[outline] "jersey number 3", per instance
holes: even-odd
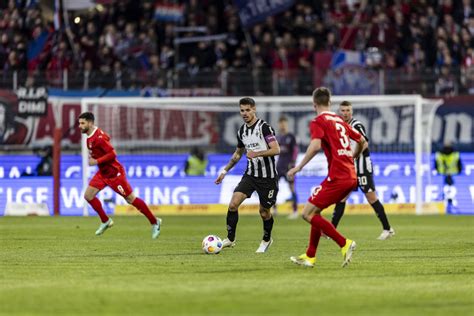
[[[341,144],[343,148],[347,148],[350,146],[350,142],[348,136],[346,135],[346,131],[345,127],[341,124],[339,123],[335,123],[336,129],[337,130],[339,131],[340,137],[339,139]]]

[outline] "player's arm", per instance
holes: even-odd
[[[247,157],[250,159],[258,157],[264,157],[275,156],[279,154],[280,152],[280,147],[276,138],[275,133],[271,127],[267,124],[266,123],[262,125],[262,134],[269,148],[266,150],[256,152],[249,150],[247,152]]]
[[[354,129],[360,133],[365,139],[368,143],[369,141],[369,139],[366,132],[364,127],[361,123],[357,123],[356,125],[355,123]]]
[[[216,184],[220,184],[224,178],[228,171],[230,171],[240,160],[244,152],[244,147],[237,147],[231,158],[228,163],[221,172],[218,177],[215,181]]]
[[[354,149],[353,153],[353,157],[354,159],[358,158],[365,149],[368,148],[368,144],[365,138],[363,137],[361,137],[359,141],[356,143],[356,147]]]
[[[275,140],[270,142],[271,143],[267,143],[270,148],[266,150],[262,151],[255,152],[251,150],[247,151],[247,157],[251,159],[251,158],[262,157],[266,157],[278,155],[280,152],[280,147],[276,139]]]
[[[301,171],[306,164],[314,157],[321,148],[321,139],[317,138],[313,138],[311,141],[303,158],[299,164],[293,168],[289,170],[287,174],[290,178],[294,176],[297,172]]]
[[[99,142],[95,145],[98,146],[102,147],[105,152],[107,152],[108,153],[102,156],[97,159],[91,158],[89,158],[89,165],[91,166],[106,163],[110,161],[113,161],[117,156],[117,155],[113,147],[110,143],[110,142],[102,138],[99,138]]]
[[[368,148],[368,143],[365,135],[360,133],[347,124],[346,123],[346,128],[348,132],[350,138],[356,142],[356,145],[353,151],[353,157],[354,159],[358,158],[363,151]],[[365,133],[365,131],[362,126],[362,129]]]

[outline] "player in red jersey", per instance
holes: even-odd
[[[89,112],[85,112],[80,115],[78,120],[81,132],[87,135],[87,147],[90,153],[89,164],[91,166],[98,165],[99,169],[90,182],[85,192],[84,197],[98,214],[102,223],[96,233],[96,235],[101,235],[109,228],[113,226],[113,221],[106,214],[99,199],[95,197],[99,191],[108,186],[125,198],[127,202],[137,208],[142,214],[146,216],[152,226],[152,238],[155,239],[159,237],[161,225],[161,219],[155,217],[143,200],[135,196],[131,187],[126,177],[125,169],[119,162],[115,151],[110,142],[110,137],[103,131],[93,124],[95,119],[93,113]]]
[[[328,161],[328,176],[313,192],[303,210],[303,218],[311,224],[311,230],[309,244],[306,253],[299,256],[290,258],[294,263],[305,266],[313,267],[316,260],[316,251],[322,232],[333,240],[340,246],[343,257],[343,268],[349,263],[356,246],[355,242],[342,236],[331,223],[321,216],[322,210],[348,196],[357,185],[357,179],[354,164],[354,157],[358,157],[367,145],[365,138],[347,124],[341,117],[330,111],[330,99],[331,95],[329,89],[321,87],[313,91],[313,104],[318,116],[310,122],[311,141],[303,159],[300,164],[289,171],[288,176],[292,177],[304,167],[316,154],[322,147]],[[350,146],[350,138],[358,143],[353,153]]]

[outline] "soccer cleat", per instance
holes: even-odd
[[[268,242],[263,240],[261,242],[257,250],[256,249],[256,253],[264,253],[269,249],[273,242],[273,241],[272,237]]]
[[[349,239],[346,239],[346,243],[344,247],[341,248],[341,252],[344,260],[342,266],[342,267],[346,267],[351,261],[352,255],[354,251],[356,248],[356,243],[353,241]]]
[[[157,218],[157,224],[152,225],[152,239],[157,239],[159,237],[160,233],[162,220],[161,218]]]
[[[383,230],[379,237],[376,239],[381,240],[385,240],[390,238],[394,236],[395,234],[395,232],[393,228],[390,228],[390,230]]]
[[[95,235],[102,235],[107,229],[112,227],[114,224],[113,220],[110,217],[109,220],[106,222],[101,224],[95,233]]]
[[[309,267],[314,267],[316,261],[316,257],[308,257],[305,252],[304,254],[301,255],[297,257],[294,256],[290,257],[290,259],[293,263],[304,266]]]
[[[222,248],[233,248],[235,245],[235,240],[233,241],[231,241],[227,238],[222,241]]]
[[[299,216],[298,212],[294,212],[288,215],[288,219],[294,220],[292,219],[298,219],[299,217]]]

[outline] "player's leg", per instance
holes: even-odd
[[[128,203],[138,209],[149,221],[152,226],[152,238],[155,239],[159,237],[161,226],[161,219],[157,219],[150,210],[146,203],[140,198],[135,196],[131,187],[123,171],[122,175],[117,177],[113,179],[107,180],[107,184],[117,193],[124,197],[127,202]]]
[[[101,224],[95,233],[97,235],[101,235],[109,228],[113,226],[113,221],[107,215],[100,201],[96,196],[106,185],[105,181],[102,178],[98,172],[91,180],[84,194],[85,199],[92,207],[96,211],[100,218]]]
[[[373,191],[371,192],[367,192],[365,195],[367,199],[367,200],[374,210],[378,218],[382,225],[383,230],[379,237],[377,238],[380,240],[385,240],[391,237],[395,234],[395,232],[391,227],[389,223],[388,219],[383,206],[379,200],[376,194],[377,193]]]
[[[86,189],[84,196],[85,199],[92,207],[98,214],[100,218],[102,223],[108,222],[109,218],[106,214],[99,199],[95,196],[107,185],[99,173],[96,173],[92,179],[90,180],[89,185]]]
[[[330,181],[325,180],[321,185],[315,189],[303,211],[303,218],[312,225],[312,232],[310,238],[310,243],[313,238],[313,246],[317,247],[322,231],[327,236],[334,240],[341,248],[341,251],[344,259],[343,266],[347,265],[350,261],[352,253],[355,248],[355,242],[349,239],[347,239],[337,231],[331,223],[321,216],[321,211],[330,205],[343,199],[348,196],[357,183],[346,182]],[[310,257],[313,253],[313,248],[308,247],[307,256]]]
[[[245,193],[236,190],[242,190],[242,186],[239,184],[233,194],[231,200],[229,204],[228,209],[226,220],[227,228],[227,238],[223,240],[223,248],[230,247],[235,247],[235,240],[236,228],[238,221],[239,216],[238,213],[238,209],[244,200],[249,197],[252,193],[248,195]]]
[[[89,185],[86,189],[84,196],[85,200],[90,204],[95,211],[96,211],[100,218],[102,223],[108,222],[109,218],[105,212],[100,201],[96,196],[100,190],[97,188],[90,186]]]
[[[272,214],[273,216],[277,216],[278,212],[278,209],[277,204],[276,202],[272,208]],[[279,182],[282,177],[284,178],[282,173],[279,173],[281,172],[277,170],[278,174],[277,178],[278,184]]]
[[[135,196],[133,192],[126,196],[125,198],[128,203],[132,205],[140,211],[149,221],[152,226],[152,239],[156,239],[159,237],[161,230],[161,224],[162,222],[161,218],[156,218],[151,211],[146,203],[141,199],[140,198]]]
[[[125,200],[131,205],[132,205],[140,211],[149,221],[151,225],[156,225],[158,221],[156,217],[153,214],[145,202],[140,198],[135,196],[133,192],[125,196]]]
[[[273,227],[274,221],[270,208],[265,208],[264,206],[260,205],[259,210],[260,215],[262,219],[263,225],[263,236],[259,246],[256,251],[256,253],[263,253],[267,251],[273,242],[271,235]]]
[[[312,225],[311,221],[315,214],[322,211],[317,207],[309,202],[304,206],[302,216],[304,220],[311,224],[309,240],[308,246],[306,252],[299,256],[294,256],[290,257],[291,261],[302,266],[313,267],[316,261],[316,253],[319,242],[321,235],[321,227],[318,225]]]
[[[383,230],[381,234],[378,238],[379,240],[383,240],[387,239],[391,237],[395,234],[394,230],[390,226],[388,219],[383,206],[379,200],[375,191],[375,185],[372,173],[367,173],[359,178],[360,180],[360,188],[365,194],[367,200],[374,210],[378,218],[382,225]]]
[[[289,185],[290,191],[292,195],[290,201],[291,199],[292,207],[292,212],[289,216],[289,219],[294,219],[298,218],[298,213],[297,204],[298,206],[297,196],[295,188],[295,180],[293,179],[288,179],[286,176],[285,178]]]
[[[271,236],[274,220],[271,212],[270,211],[271,207],[276,204],[276,202],[278,191],[278,179],[258,179],[256,183],[258,187],[257,192],[259,196],[260,203],[259,212],[262,219],[263,225],[263,235],[262,240],[256,252],[259,253],[263,253],[267,251],[273,242]]]
[[[346,203],[348,197],[345,198],[339,202],[336,203],[333,214],[331,219],[331,223],[332,223],[334,227],[337,227],[341,219],[344,214]]]

